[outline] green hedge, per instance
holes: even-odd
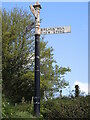
[[[75,98],[71,99],[67,98],[68,99],[64,98],[66,99],[58,99],[60,98],[52,100],[48,100],[47,102],[42,102],[41,112],[43,115],[43,116],[46,120],[50,120],[64,118],[88,118],[88,111],[89,107],[88,102],[88,97],[78,97],[80,98]]]
[[[62,119],[67,118],[88,118],[88,109],[90,109],[89,106],[88,101],[88,97],[90,100],[90,98],[88,95],[87,97],[71,98],[65,98],[59,99],[61,98],[53,99],[54,100],[49,99],[48,101],[41,101],[40,110],[41,116],[40,114],[40,119],[43,120],[58,120],[56,119],[60,120],[62,117]],[[4,99],[3,100],[2,112],[3,118],[34,118],[39,119],[34,116],[33,107],[33,105],[32,104],[24,103],[18,104],[15,106],[9,103],[8,100]]]

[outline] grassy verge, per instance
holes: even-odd
[[[43,120],[52,120],[58,118],[56,119],[65,118],[88,118],[88,111],[89,107],[88,100],[90,98],[88,95],[87,97],[71,98],[65,98],[59,99],[61,98],[54,99],[50,99],[47,101],[41,101],[40,112],[41,113],[40,118]],[[15,105],[15,106],[11,104],[5,99],[4,98],[3,102],[2,113],[4,118],[37,118],[34,115],[33,109],[33,105],[32,104],[24,103],[22,105],[22,103]]]

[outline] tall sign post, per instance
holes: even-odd
[[[35,18],[35,23],[31,23],[33,24],[26,27],[26,31],[28,31],[32,29],[34,24],[35,29],[35,89],[34,104],[34,112],[36,116],[39,116],[40,114],[40,34],[47,34],[45,35],[50,34],[55,34],[70,33],[71,31],[71,27],[69,26],[58,27],[50,28],[40,28],[40,12],[41,6],[38,2],[38,1],[32,6],[31,4],[30,7],[31,11]]]
[[[35,17],[35,89],[34,104],[34,109],[35,115],[39,116],[40,114],[40,13],[41,5],[37,2],[36,1],[35,5],[32,6],[31,4],[30,7],[31,11]]]

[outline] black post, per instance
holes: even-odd
[[[34,103],[34,111],[35,115],[39,116],[40,114],[40,35],[39,34],[35,34],[35,90]]]
[[[31,11],[35,17],[35,88],[34,91],[35,89],[34,102],[34,112],[36,116],[40,116],[40,12],[41,6],[38,2],[38,1],[32,6],[31,4],[30,7]]]

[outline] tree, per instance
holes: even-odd
[[[5,94],[7,96],[11,98],[15,101],[15,98],[19,100],[20,102],[21,96],[17,94],[21,94],[22,95],[20,90],[19,88],[22,82],[21,77],[26,71],[26,67],[25,67],[29,62],[30,58],[28,57],[30,53],[29,51],[31,51],[31,47],[33,39],[33,34],[31,37],[32,32],[33,31],[31,31],[25,35],[25,27],[33,22],[31,15],[27,14],[27,12],[23,10],[15,8],[14,7],[13,11],[8,12],[4,9],[2,13],[2,50],[3,48],[2,55],[2,67],[3,72],[2,76],[3,80],[3,91]],[[28,39],[29,38],[31,39]],[[27,85],[27,82],[26,83]]]
[[[78,85],[75,85],[75,97],[79,97],[80,92],[79,87]]]
[[[3,93],[13,102],[20,102],[23,96],[27,101],[31,100],[32,96],[34,96],[34,50],[35,46],[34,37],[34,31],[32,30],[26,33],[25,32],[25,27],[33,23],[33,19],[31,15],[26,11],[22,10],[23,9],[14,8],[13,11],[8,12],[4,9],[2,13],[2,49],[3,47],[2,56],[2,60],[3,72],[2,76],[3,80]],[[60,67],[59,67],[53,57],[54,56],[52,47],[47,47],[48,42],[45,42],[43,37],[41,37],[40,42],[40,84],[41,98],[43,98],[44,92],[45,90],[49,96],[62,87],[64,87],[68,85],[64,78],[64,74],[67,72],[70,72],[70,68],[61,67],[63,68],[61,70]],[[54,62],[55,66],[53,64]]]

